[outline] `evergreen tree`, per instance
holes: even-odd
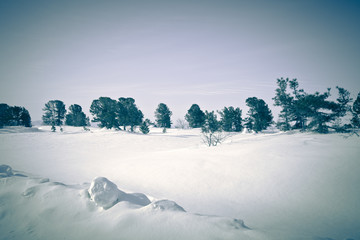
[[[80,105],[74,104],[69,107],[69,111],[67,115],[66,116],[65,124],[69,126],[83,126],[81,127],[90,126],[89,119],[82,110],[82,108]]]
[[[26,109],[22,107],[22,109],[20,117],[20,121],[21,125],[25,126],[26,127],[30,127],[32,126],[31,122],[31,118],[30,113]]]
[[[282,107],[279,115],[279,119],[277,123],[278,128],[283,131],[287,131],[293,129],[300,129],[305,130],[306,126],[307,118],[307,105],[304,103],[306,102],[304,98],[306,94],[303,89],[298,89],[299,85],[296,79],[290,80],[287,78],[285,79],[281,78],[276,80],[278,87],[276,90],[276,94],[274,98],[274,105]],[[288,93],[287,90],[288,86],[292,90],[292,94]]]
[[[213,110],[212,112],[205,111],[205,121],[201,129],[202,131],[202,139],[205,144],[210,147],[211,146],[215,146],[220,143],[224,141],[228,136],[223,133],[221,127],[221,122],[217,120],[217,117]]]
[[[264,130],[272,123],[273,117],[271,112],[266,103],[261,99],[259,99],[255,97],[251,97],[251,98],[246,99],[246,103],[249,108],[250,108],[248,112],[248,116],[245,121],[246,121],[245,126],[249,129],[254,131],[257,132]]]
[[[201,129],[203,133],[213,133],[221,130],[221,124],[217,119],[217,117],[213,110],[212,112],[205,111],[205,121]]]
[[[197,104],[193,104],[190,108],[185,116],[185,118],[191,128],[197,128],[202,127],[205,121],[205,115],[204,113]]]
[[[150,131],[149,127],[150,123],[150,120],[149,119],[145,119],[147,120],[143,121],[140,127],[140,131],[144,134],[148,134]]]
[[[0,104],[0,127],[7,126],[20,126],[31,127],[31,118],[29,112],[23,107],[16,106],[12,107],[7,105],[8,104]]]
[[[132,132],[134,131],[134,127],[139,125],[142,123],[143,117],[143,113],[138,108],[135,103],[135,100],[132,98],[119,98],[117,104],[117,117],[119,125],[124,127],[124,130],[126,130],[126,126],[130,126]]]
[[[126,126],[128,126],[130,125],[130,121],[128,111],[127,106],[131,104],[131,100],[126,98],[119,98],[117,103],[117,107],[116,112],[117,119],[119,126],[123,126],[123,130],[126,130]]]
[[[315,92],[315,94],[307,94],[304,98],[304,103],[307,107],[307,116],[309,116],[310,121],[308,127],[310,129],[320,133],[327,133],[328,131],[328,126],[325,124],[332,120],[331,114],[331,110],[334,106],[335,105],[326,100],[330,95],[330,89],[328,89],[328,91],[321,94],[319,92]]]
[[[156,124],[158,127],[169,128],[171,127],[171,117],[172,113],[165,103],[160,103],[158,106],[158,107],[155,112],[155,118]]]
[[[351,120],[352,125],[356,128],[360,128],[360,92],[359,92],[356,99],[353,104],[352,109],[352,114],[353,116]]]
[[[300,129],[303,131],[305,130],[307,121],[307,116],[308,108],[307,103],[305,100],[306,94],[303,89],[298,89],[299,85],[297,81],[297,79],[292,79],[294,80],[289,81],[289,85],[291,90],[293,90],[293,94],[292,101],[290,107],[290,119],[291,121],[295,121],[295,123],[292,127],[292,129]]]
[[[350,96],[350,92],[343,88],[337,86],[338,94],[338,98],[336,99],[336,103],[332,103],[334,104],[334,106],[332,110],[333,111],[332,115],[333,119],[331,121],[333,122],[332,126],[329,127],[333,129],[337,132],[348,132],[348,128],[352,126],[348,124],[345,124],[342,122],[344,118],[347,114],[349,112],[351,112],[351,107],[349,103],[353,100]]]
[[[327,133],[330,127],[338,131],[345,131],[345,125],[340,125],[341,118],[345,116],[348,111],[350,111],[349,103],[351,100],[349,92],[343,88],[337,87],[338,93],[338,97],[336,102],[330,101],[328,99],[330,95],[330,89],[326,92],[322,94],[316,92],[313,94],[306,94],[303,89],[299,89],[299,85],[296,79],[291,80],[282,78],[277,80],[278,87],[276,90],[276,94],[274,98],[275,106],[281,106],[282,108],[277,125],[282,130],[299,129],[304,130],[308,129],[322,133]],[[288,86],[292,90],[291,94],[286,91]],[[334,126],[328,126],[332,121]]]
[[[9,111],[10,115],[10,117],[9,115],[10,120],[8,124],[8,125],[13,126],[18,126],[22,125],[20,123],[20,116],[22,111],[21,107],[15,106],[14,107],[10,107]]]
[[[12,117],[13,125],[18,126],[32,127],[31,126],[31,118],[29,112],[23,107],[15,106],[10,108],[12,115]]]
[[[0,106],[0,128],[4,127],[2,126],[7,126],[9,123],[10,119],[9,115],[10,117],[10,108],[7,104],[3,103],[1,103]]]
[[[65,115],[66,112],[65,105],[62,101],[58,100],[52,100],[48,102],[47,102],[44,107],[43,110],[45,112],[43,116],[42,115],[43,123],[46,125],[56,126],[60,126],[64,123],[63,122]]]
[[[325,92],[321,94],[319,92],[315,92],[315,94],[304,94],[301,100],[302,103],[303,115],[309,119],[308,129],[321,133],[328,133],[330,127],[337,131],[345,131],[345,126],[335,122],[340,120],[340,118],[345,116],[350,109],[348,104],[351,100],[349,92],[343,88],[337,87],[339,94],[336,102],[328,100],[330,96],[330,88]],[[337,124],[332,126],[328,125],[333,122]]]
[[[303,98],[303,105],[307,107],[305,107],[306,111],[305,115],[308,117],[309,121],[307,128],[314,131],[321,133],[328,133],[330,127],[329,123],[336,121],[340,117],[345,116],[346,112],[346,105],[350,99],[346,100],[346,92],[340,90],[339,93],[340,93],[337,102],[329,101],[328,99],[330,96],[330,87],[327,91],[321,94],[319,92],[315,92],[315,94],[305,94]],[[339,131],[343,127],[335,127],[335,130]]]
[[[99,99],[93,100],[93,101],[90,107],[90,112],[94,117],[92,121],[95,122],[99,122],[99,127],[103,128],[104,127],[108,129],[115,128],[119,128],[119,126],[118,122],[116,118],[117,116],[116,111],[117,113],[117,104],[116,100],[114,100],[108,97],[100,97]]]
[[[338,104],[338,106],[335,110],[334,114],[338,117],[340,118],[345,116],[350,110],[351,112],[351,108],[349,104],[352,100],[352,99],[350,96],[350,92],[343,88],[337,86],[338,94],[338,98],[336,99]]]
[[[229,108],[225,107],[224,108],[221,112],[220,110],[219,113],[221,117],[221,121],[222,129],[227,132],[238,132],[242,131],[243,128],[242,123],[242,119],[241,114],[242,116],[242,111],[238,108],[234,109],[234,107],[230,106]]]
[[[290,126],[291,118],[291,110],[293,102],[293,97],[289,96],[291,95],[287,93],[287,89],[289,80],[287,77],[286,79],[280,78],[281,79],[277,79],[277,83],[278,87],[276,90],[276,94],[274,98],[273,99],[275,103],[274,104],[275,106],[279,106],[283,108],[282,109],[279,115],[279,120],[277,124],[278,128],[283,131],[287,131],[291,129],[291,124]]]

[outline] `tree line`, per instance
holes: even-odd
[[[350,92],[343,88],[337,86],[338,98],[334,101],[329,100],[330,94],[330,89],[323,93],[317,92],[310,94],[300,88],[297,79],[279,78],[277,82],[277,87],[275,91],[274,105],[281,108],[278,122],[274,122],[272,113],[265,101],[256,97],[250,97],[246,99],[246,104],[249,108],[246,118],[242,118],[242,110],[233,106],[225,107],[219,111],[202,111],[198,104],[193,104],[186,113],[185,118],[191,128],[201,128],[203,133],[213,137],[219,132],[240,132],[245,128],[251,131],[259,132],[268,128],[271,124],[275,123],[278,129],[285,131],[297,129],[301,131],[313,131],[325,134],[331,130],[338,132],[345,132],[352,128],[360,128],[360,92],[351,106],[353,100],[350,96]],[[101,97],[92,101],[90,112],[93,116],[92,122],[97,122],[100,128],[126,130],[127,126],[133,132],[137,126],[145,134],[149,132],[149,126],[153,125],[164,129],[171,127],[172,123],[171,119],[172,113],[166,103],[160,103],[155,111],[155,122],[151,123],[149,119],[144,119],[144,115],[135,103],[135,99],[122,97],[116,100],[108,97]],[[52,126],[54,132],[57,126],[67,125],[72,126],[81,126],[85,128],[90,125],[90,121],[78,104],[71,105],[67,111],[63,102],[59,100],[51,100],[44,105],[42,119],[44,124]],[[31,119],[28,111],[22,107],[11,107],[6,104],[0,104],[0,127],[21,125],[31,127]],[[352,115],[350,123],[343,125],[341,119],[349,113]]]
[[[134,98],[126,98],[122,97],[117,100],[112,99],[108,97],[101,97],[98,99],[93,100],[90,108],[90,112],[93,116],[92,122],[97,122],[99,127],[109,129],[114,128],[120,130],[128,130],[125,128],[130,127],[130,131],[134,132],[135,127],[139,126],[141,131],[145,134],[149,132],[149,126],[152,124],[148,118],[144,120],[144,116],[141,110],[136,106]],[[44,124],[52,126],[52,131],[56,131],[56,126],[59,126],[61,131],[65,121],[65,125],[72,126],[81,126],[85,128],[90,125],[89,119],[82,110],[81,106],[74,104],[69,107],[69,112],[66,114],[65,104],[59,100],[51,100],[45,104],[45,107],[43,108],[44,114],[42,118]],[[171,120],[170,120],[172,113],[165,103],[160,103],[155,113],[156,118],[156,122],[155,126],[166,128],[171,128]]]
[[[132,133],[136,127],[140,127],[140,131],[148,134],[150,125],[161,128],[165,132],[166,128],[170,128],[172,124],[171,118],[172,114],[168,106],[164,103],[160,103],[154,112],[155,116],[155,122],[153,123],[148,119],[144,120],[144,116],[142,112],[137,106],[133,98],[126,98],[122,97],[117,100],[112,99],[108,97],[101,97],[92,101],[90,108],[90,112],[93,116],[92,122],[97,122],[99,127],[109,129],[114,128],[120,130],[126,130],[129,126]],[[248,113],[249,116],[243,120],[241,116],[243,111],[238,108],[231,107],[224,107],[224,109],[218,112],[222,118],[219,121],[214,111],[207,111],[203,112],[197,104],[192,105],[185,116],[185,118],[191,128],[202,128],[202,132],[214,132],[218,131],[235,132],[243,131],[244,126],[252,131],[259,132],[265,129],[272,123],[273,117],[267,104],[261,99],[254,97],[246,99],[246,102],[250,109]],[[65,124],[71,126],[89,126],[89,119],[82,111],[81,107],[75,104],[69,107],[70,112],[66,115],[66,111],[64,103],[59,100],[52,100],[45,104],[43,119],[44,124],[51,125],[53,130],[57,126],[62,126],[64,118],[66,117]]]

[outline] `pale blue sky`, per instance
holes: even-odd
[[[280,77],[298,78],[301,87],[309,92],[324,91],[330,86],[333,90],[338,85],[350,90],[354,97],[360,90],[360,3],[356,1],[225,1],[135,1],[33,1],[0,0],[0,101],[12,105],[24,106],[29,110],[33,120],[41,119],[43,105],[49,100],[56,99],[62,100],[68,106],[75,103],[81,105],[87,114],[92,100],[104,95],[116,99],[120,97],[133,97],[147,118],[153,119],[154,111],[160,102],[166,103],[174,113],[173,122],[184,116],[190,105],[197,102],[203,110],[217,110],[230,105],[244,109],[243,117],[246,113],[245,98],[254,96],[264,99],[276,114],[272,99],[276,86],[276,79]]]

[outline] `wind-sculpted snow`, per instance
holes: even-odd
[[[89,193],[92,200],[99,206],[104,208],[105,209],[109,208],[116,204],[119,200],[120,197],[126,193],[120,191],[115,184],[110,181],[106,178],[102,177],[98,177],[93,180],[89,189]]]
[[[13,174],[12,168],[10,166],[6,165],[0,165],[0,178],[12,176]]]
[[[151,240],[184,239],[202,240],[221,239],[248,239],[261,240],[266,239],[263,235],[246,227],[242,220],[223,217],[207,216],[188,213],[174,201],[166,200],[154,200],[152,203],[144,193],[127,193],[118,189],[117,185],[104,177],[96,177],[90,184],[74,185],[68,185],[58,182],[53,182],[46,178],[20,176],[8,165],[1,165],[0,170],[4,177],[0,178],[0,240],[11,239],[43,240],[52,239],[95,239],[147,239]]]
[[[153,209],[165,211],[164,210],[172,211],[176,211],[185,212],[185,210],[175,202],[174,201],[166,200],[160,200],[152,203],[151,206]]]
[[[108,209],[120,202],[127,202],[131,204],[142,206],[146,206],[150,204],[150,209],[155,210],[168,211],[172,211],[187,212],[175,202],[170,200],[158,200],[151,203],[147,196],[141,193],[131,193],[133,194],[126,193],[118,189],[117,185],[104,177],[96,177],[91,183],[90,187],[88,190],[90,199],[96,203],[96,205],[105,209]]]
[[[150,200],[143,194],[137,193],[132,194],[128,194],[122,191],[117,188],[116,184],[115,184],[104,177],[98,177],[93,180],[89,189],[89,193],[90,197],[97,205],[106,209],[110,208],[120,201],[125,201],[129,202],[133,204],[144,206],[149,204]]]
[[[24,177],[26,176],[22,174],[15,171],[15,173],[12,168],[8,165],[2,164],[4,165],[0,165],[0,178],[5,178],[13,176]]]

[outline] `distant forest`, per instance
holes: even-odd
[[[330,87],[326,92],[309,94],[299,87],[298,79],[279,78],[277,82],[274,99],[274,105],[281,108],[278,121],[274,123],[272,113],[265,101],[256,97],[246,98],[246,104],[249,108],[247,116],[243,118],[241,109],[231,106],[215,111],[204,111],[196,104],[192,104],[184,117],[186,121],[178,119],[175,126],[179,128],[201,128],[203,133],[228,132],[240,132],[245,128],[250,131],[261,132],[273,124],[281,131],[297,130],[304,131],[312,131],[320,133],[337,132],[347,132],[360,128],[360,92],[354,101],[350,96],[350,92],[343,88],[337,87],[337,97],[336,101],[329,100],[330,94]],[[149,125],[161,128],[166,132],[166,128],[170,128],[173,124],[171,120],[172,113],[166,103],[160,103],[155,111],[155,122],[153,123],[148,119],[144,119],[144,115],[135,103],[135,99],[122,97],[117,100],[106,97],[101,97],[92,101],[90,112],[93,116],[92,122],[97,122],[99,127],[103,128],[125,130],[129,126],[131,133],[138,127],[143,134],[149,133]],[[45,104],[43,109],[44,113],[42,117],[43,124],[52,126],[52,130],[56,132],[56,125],[62,130],[61,125],[88,127],[91,122],[78,104],[71,105],[67,111],[63,102],[59,100],[51,100]],[[10,106],[1,102],[0,107],[0,128],[4,126],[20,126],[31,127],[31,118],[29,113],[24,107]],[[346,116],[351,116],[347,124],[341,120]]]

